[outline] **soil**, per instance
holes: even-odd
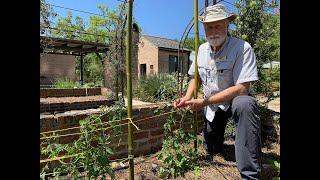
[[[82,97],[56,97],[44,98],[40,98],[40,103],[48,104],[55,103],[71,103],[78,102],[95,101],[106,100],[106,97],[104,96],[84,96]]]
[[[223,179],[241,180],[239,172],[237,169],[236,164],[234,153],[234,140],[227,140],[224,144],[224,151],[220,154],[214,156],[212,161],[204,160],[204,151],[203,147],[199,147],[200,167],[200,175],[198,179],[215,180],[225,180]],[[158,175],[158,171],[161,164],[156,157],[157,153],[147,157],[141,157],[135,158],[135,164],[134,169],[135,179],[143,180],[150,179],[161,179]],[[272,179],[277,173],[276,169],[269,165],[269,159],[280,161],[280,144],[273,143],[269,148],[265,147],[262,150],[262,161],[264,169],[262,171],[262,179]],[[128,169],[116,170],[116,179],[123,180],[128,179]],[[175,178],[177,180],[183,180],[181,179],[192,180],[197,179],[195,175],[193,171],[189,171],[182,176]],[[114,163],[116,167],[117,163]],[[127,165],[126,163],[123,164]]]
[[[195,179],[218,180],[229,179],[236,180],[241,179],[239,172],[237,169],[236,164],[234,153],[234,140],[231,139],[224,142],[224,151],[220,154],[214,156],[212,161],[208,161],[203,159],[204,150],[202,146],[199,147],[200,167],[200,176],[197,178],[194,173],[195,172],[190,171],[184,174],[184,177],[180,177],[174,178],[178,180],[185,179]],[[148,156],[140,157],[135,157],[135,161],[134,172],[136,180],[155,179],[161,179],[158,175],[159,168],[161,164],[157,159],[157,153]],[[267,147],[263,147],[262,152],[263,152],[262,157],[263,168],[262,173],[262,179],[271,179],[278,174],[274,167],[270,165],[270,160],[275,160],[280,162],[280,144],[276,143],[270,143]],[[103,100],[107,99],[103,96],[87,96],[85,97],[73,97],[51,98],[40,98],[40,103],[46,103],[79,102],[86,101]],[[128,162],[119,163],[121,162],[114,162],[113,165],[117,170],[115,172],[117,180],[123,180],[128,179]],[[275,99],[268,104],[268,108],[272,109],[273,111],[280,112],[280,97]],[[133,105],[151,105],[155,103],[149,103],[136,100],[133,100]],[[257,100],[259,101],[263,101],[263,98],[258,97]]]
[[[280,97],[279,97],[277,98],[276,98],[268,103],[268,108],[276,112],[280,112]]]
[[[99,96],[90,96],[72,97],[54,97],[44,98],[40,98],[40,103],[46,104],[57,103],[68,103],[79,102],[94,101],[107,100],[105,96],[101,96],[101,95]],[[145,102],[133,99],[132,101],[133,105],[138,105],[136,106],[145,105],[153,105],[157,103],[155,103]],[[125,103],[127,106],[127,100],[125,97]]]
[[[175,180],[192,180],[196,179],[205,180],[241,180],[241,177],[237,168],[234,153],[234,140],[230,139],[224,142],[224,149],[222,153],[218,154],[213,157],[212,161],[204,160],[204,153],[205,151],[202,146],[199,146],[198,152],[199,156],[200,169],[198,178],[193,171],[188,171],[182,176],[176,177]],[[134,180],[156,180],[161,179],[158,174],[161,163],[157,158],[157,153],[146,156],[135,157],[134,162]],[[280,144],[272,143],[271,146],[265,147],[262,148],[262,167],[261,180],[272,180],[272,178],[279,175],[276,169],[270,164],[270,160],[275,160],[280,162]],[[127,161],[116,161],[111,164],[115,170],[115,174],[116,180],[128,180],[129,170]],[[88,179],[83,172],[81,179]],[[69,177],[65,177],[61,179],[73,179]],[[108,175],[107,178],[109,180],[111,179]]]
[[[268,108],[276,112],[280,113],[280,97],[276,97],[275,99],[271,100],[268,104]],[[265,97],[261,96],[257,96],[257,101],[262,103],[266,101],[268,99]]]

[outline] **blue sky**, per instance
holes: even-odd
[[[183,33],[189,22],[193,17],[193,13],[194,9],[193,4],[193,0],[134,0],[134,4],[133,15],[142,29],[142,34],[164,37],[174,39],[179,39],[182,37]],[[96,7],[102,4],[107,6],[111,9],[114,9],[121,2],[117,0],[47,0],[48,3],[59,6],[95,13],[99,13]],[[67,13],[67,11],[71,11],[74,16],[78,16],[82,17],[86,22],[91,15],[89,14],[73,11],[56,7],[53,7],[54,11],[60,16],[65,16]],[[222,2],[226,7],[230,11],[234,12],[236,11],[234,7],[228,3]],[[200,37],[204,35],[202,24],[199,21],[199,29]],[[199,0],[199,11],[204,5],[206,0]],[[194,30],[192,29],[189,34],[189,37],[194,35]],[[233,4],[235,0],[225,0]]]

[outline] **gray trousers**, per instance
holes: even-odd
[[[216,112],[214,120],[211,122],[205,119],[204,122],[203,132],[204,138],[204,145],[206,150],[210,154],[220,153],[222,150],[224,139],[224,133],[228,118],[232,116],[235,122],[236,126],[235,153],[236,160],[238,169],[243,180],[244,179],[260,179],[261,169],[261,126],[260,119],[258,115],[258,108],[257,103],[254,97],[248,96],[237,96],[232,100],[232,104],[226,112],[220,109]]]

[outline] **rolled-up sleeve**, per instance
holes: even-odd
[[[203,55],[201,56],[203,56],[205,52],[204,53],[205,44],[206,43],[202,44],[201,44],[198,49],[198,53],[197,57],[198,65],[199,63],[201,58],[204,58],[199,56]],[[195,58],[192,62],[192,63],[188,71],[188,73],[190,76],[194,76],[195,70]]]
[[[190,76],[194,76],[195,68],[194,70],[195,66],[194,68],[195,64],[194,65],[195,61],[193,61],[188,71],[188,73]]]
[[[239,54],[235,62],[235,64],[233,70],[233,78],[235,86],[237,84],[238,84],[246,82],[254,81],[258,80],[258,76],[257,69],[256,59],[255,55],[251,46],[247,43],[245,47],[243,52]]]

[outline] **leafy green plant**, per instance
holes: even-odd
[[[163,142],[162,148],[159,154],[158,153],[158,158],[163,164],[159,171],[159,176],[163,178],[176,177],[182,175],[189,170],[193,170],[197,176],[199,173],[199,167],[197,163],[198,156],[193,147],[192,143],[196,138],[192,133],[184,132],[182,128],[181,129],[181,125],[182,119],[180,122],[180,128],[176,129],[174,127],[177,123],[172,112],[168,118],[164,126],[164,132],[165,138]],[[182,112],[185,113],[187,112]]]
[[[224,138],[230,138],[234,136],[235,134],[235,124],[232,118],[230,118],[227,123],[224,136],[226,137]]]
[[[60,79],[56,79],[53,83],[53,88],[68,89],[79,88],[82,86],[79,83],[75,82],[74,82],[71,80],[67,78],[64,78]]]
[[[275,179],[279,178],[280,174],[280,162],[279,162],[275,160],[269,160],[269,164],[270,164],[276,169],[277,173],[278,174],[274,177],[272,178]]]
[[[125,107],[122,101],[118,101],[114,106],[106,107],[101,107],[102,114],[98,115],[93,115],[79,121],[80,127],[80,133],[79,138],[72,143],[68,144],[59,144],[56,138],[52,139],[48,139],[41,144],[41,155],[47,158],[52,158],[64,156],[77,155],[65,160],[58,160],[61,164],[54,168],[52,176],[57,177],[67,175],[77,179],[81,176],[81,172],[85,172],[89,178],[93,177],[96,178],[101,176],[105,179],[107,174],[113,179],[115,178],[113,170],[110,164],[109,157],[113,154],[113,150],[108,145],[118,137],[121,133],[120,118],[121,120],[125,109]],[[44,168],[41,170],[40,177],[44,179],[49,174],[49,164],[46,164]],[[108,124],[107,128],[101,118],[105,115],[108,117]]]
[[[276,161],[273,161],[273,164],[275,168],[279,171],[280,171],[280,162]]]
[[[95,82],[86,83],[82,86],[83,88],[98,87],[102,87],[102,80]]]
[[[266,70],[263,72],[266,77],[267,84],[268,82],[270,86],[270,87],[272,90],[273,91],[279,91],[280,87],[280,68],[271,68],[273,69]]]
[[[173,73],[175,74],[156,74],[142,77],[139,79],[137,84],[134,89],[134,96],[140,99],[141,100],[151,102],[164,102],[171,101],[177,98],[179,94],[178,87],[180,87],[179,83],[177,81],[177,73]],[[183,76],[183,91],[185,91],[187,87],[187,76]]]

